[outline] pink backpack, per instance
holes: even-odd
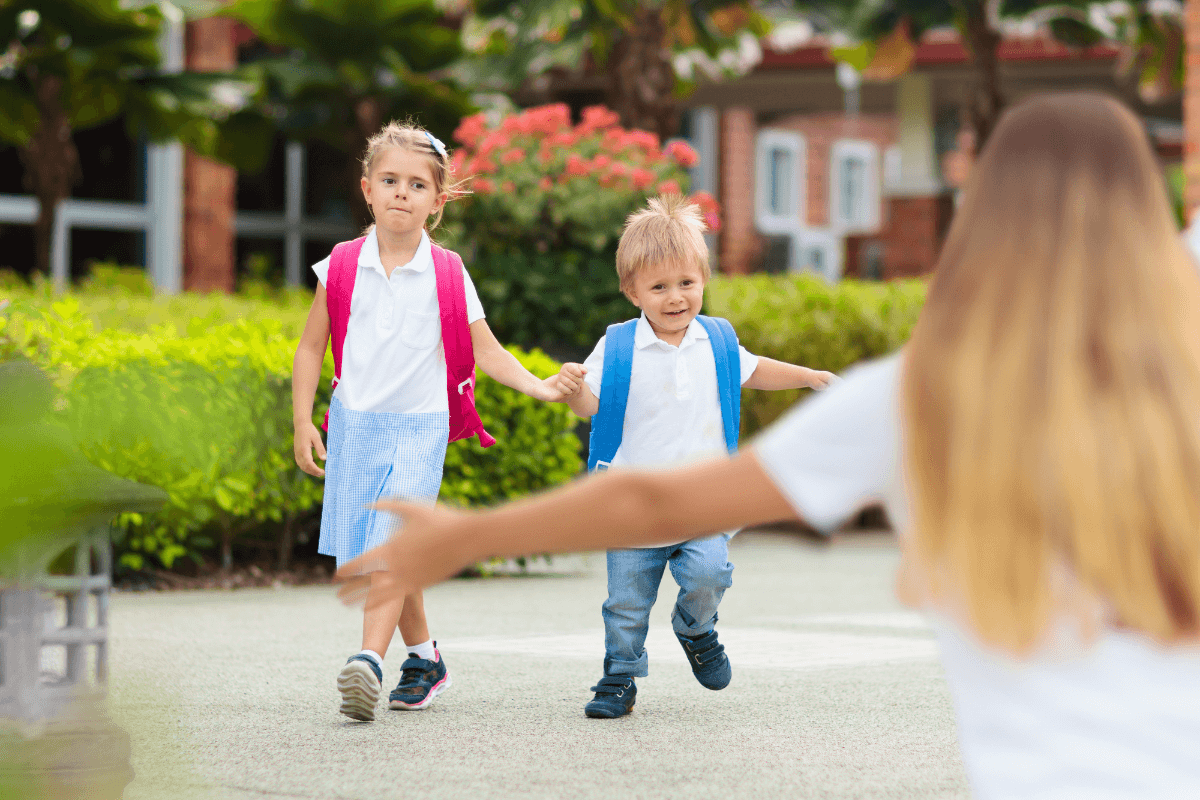
[[[478,434],[482,447],[490,447],[496,441],[484,428],[474,402],[475,364],[467,315],[462,259],[455,253],[433,244],[432,250],[447,372],[447,386],[450,416],[449,438],[451,442]],[[366,237],[361,237],[352,241],[340,243],[333,248],[326,280],[327,304],[331,327],[332,347],[335,366],[334,387],[340,379],[341,358],[348,325],[359,256]],[[329,426],[327,413],[324,427]]]

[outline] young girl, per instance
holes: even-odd
[[[1168,798],[1200,796],[1200,315],[1200,280],[1175,228],[1160,170],[1138,119],[1115,100],[1094,93],[1034,98],[1007,113],[982,153],[944,246],[919,323],[904,353],[866,366],[790,413],[734,459],[656,475],[616,472],[483,514],[389,504],[408,525],[403,535],[363,559],[387,566],[389,592],[407,591],[445,577],[462,564],[483,556],[632,546],[796,517],[829,529],[869,502],[882,501],[901,538],[900,597],[931,611],[956,707],[962,755],[977,798]],[[360,586],[343,587],[347,599],[359,595]]]
[[[439,491],[448,439],[478,433],[485,446],[492,443],[474,414],[470,355],[491,378],[539,400],[560,401],[555,377],[541,382],[498,343],[487,324],[472,281],[455,255],[431,245],[425,226],[435,227],[454,188],[446,148],[421,128],[392,122],[368,141],[360,186],[376,223],[364,238],[337,246],[331,256],[312,267],[320,281],[294,361],[293,400],[296,463],[309,474],[326,477],[319,552],[337,557],[338,566],[387,540],[394,522],[368,506],[383,496],[433,502]],[[364,615],[362,651],[350,658],[338,677],[343,715],[370,721],[381,690],[383,660],[397,625],[409,655],[388,705],[394,709],[422,709],[451,684],[447,668],[429,633],[420,591],[371,602]],[[313,451],[326,460],[326,450],[312,418],[314,397],[331,332],[338,371],[328,419],[329,443],[326,471],[315,465]]]

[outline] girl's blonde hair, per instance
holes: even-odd
[[[677,193],[649,199],[647,208],[630,215],[618,244],[616,264],[621,289],[626,292],[631,291],[636,274],[643,269],[665,263],[676,263],[698,266],[706,282],[710,277],[709,254],[703,235],[706,229],[700,207]]]
[[[447,202],[467,193],[461,181],[456,181],[449,152],[443,156],[435,147],[426,130],[410,122],[403,123],[393,120],[368,139],[362,160],[362,176],[369,179],[374,161],[383,150],[396,147],[421,154],[428,160],[434,180],[436,194],[447,193]],[[438,209],[429,226],[429,230],[434,230],[441,221],[445,205]]]
[[[1011,652],[1028,653],[1042,643],[1053,622],[1074,607],[1085,627],[1100,615],[1166,643],[1200,633],[1200,279],[1173,221],[1162,174],[1138,119],[1120,103],[1100,94],[1044,95],[1006,113],[975,167],[932,278],[927,301],[905,356],[902,397],[907,477],[913,501],[913,535],[906,553],[930,601],[966,609],[969,624],[983,640]]]

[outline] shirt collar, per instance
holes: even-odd
[[[387,272],[382,265],[376,231],[374,227],[367,235],[360,253],[358,262],[359,266],[371,268],[386,276]],[[426,232],[422,229],[421,241],[411,261],[397,269],[418,273],[424,272],[432,263],[431,243]]]
[[[666,348],[673,347],[658,337],[649,323],[644,312],[639,317],[635,330],[634,344],[637,349],[644,349],[657,343]],[[708,333],[698,319],[693,319],[688,328],[678,348],[682,350],[698,340],[709,338]]]

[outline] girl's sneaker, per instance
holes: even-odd
[[[375,708],[382,690],[382,671],[378,664],[367,655],[357,654],[349,659],[339,674],[337,683],[342,699],[340,713],[360,721],[373,721],[375,717]]]
[[[436,697],[452,684],[441,653],[435,649],[436,662],[412,656],[403,663],[401,679],[389,696],[389,708],[396,710],[419,710],[428,707]]]

